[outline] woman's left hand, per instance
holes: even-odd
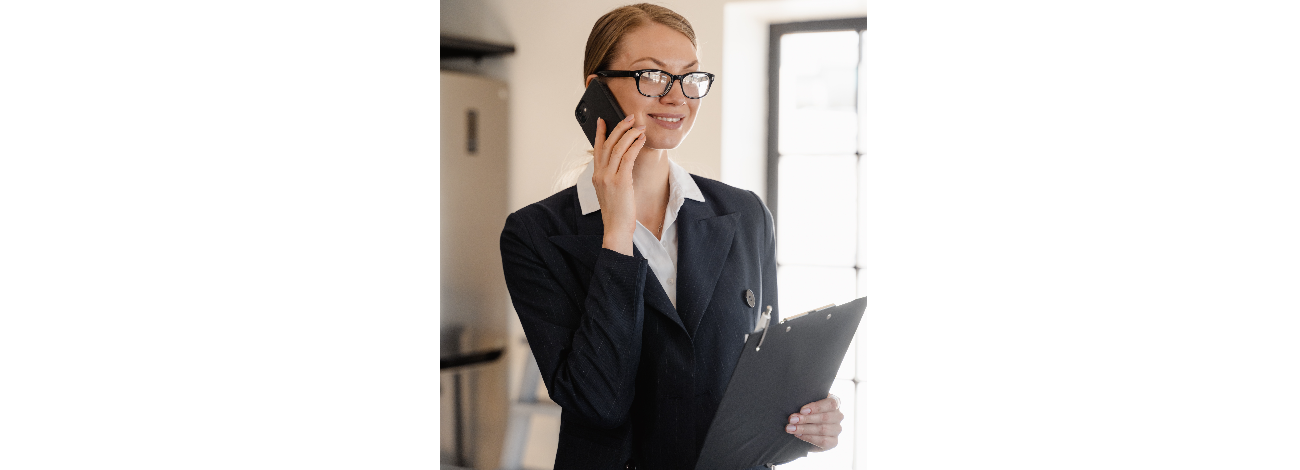
[[[786,427],[786,432],[793,434],[797,437],[818,447],[820,451],[828,450],[838,445],[838,436],[842,431],[841,423],[844,417],[843,413],[839,409],[839,398],[832,394],[828,394],[828,398],[804,405],[799,412],[789,416],[789,423]]]

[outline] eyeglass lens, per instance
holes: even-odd
[[[638,84],[640,90],[643,94],[657,96],[665,94],[673,82],[673,76],[663,72],[646,72],[641,74]],[[691,98],[699,98],[708,93],[711,84],[708,75],[703,73],[691,73],[682,78],[681,83],[684,95]]]

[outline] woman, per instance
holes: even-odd
[[[686,19],[662,6],[639,4],[618,8],[598,19],[586,44],[585,81],[604,80],[628,117],[622,123],[599,122],[592,161],[576,185],[509,215],[501,239],[504,270],[511,297],[552,399],[563,408],[555,469],[692,469],[740,353],[744,335],[753,331],[762,308],[777,305],[774,226],[769,212],[755,194],[688,173],[668,158],[667,151],[677,147],[689,133],[713,77],[699,72],[695,35]],[[810,443],[777,464],[836,445],[843,416],[832,396],[792,411],[787,431]]]

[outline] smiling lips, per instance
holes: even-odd
[[[648,114],[648,116],[654,119],[657,124],[661,127],[672,130],[680,128],[685,115],[681,114]]]

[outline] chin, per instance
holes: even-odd
[[[677,148],[686,139],[684,134],[680,136],[670,136],[666,137],[662,136],[649,136],[645,147],[648,148],[658,150],[671,150]]]
[[[679,140],[672,141],[648,141],[645,147],[654,150],[671,150],[676,148],[680,145],[681,141]]]

